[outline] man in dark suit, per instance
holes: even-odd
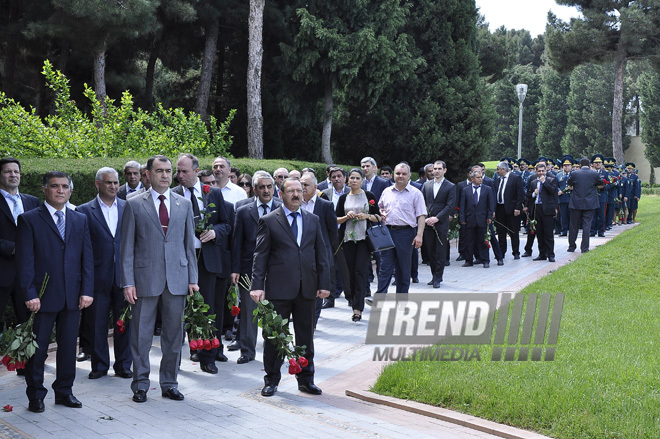
[[[384,189],[392,185],[392,181],[376,175],[377,167],[376,161],[371,157],[364,157],[361,161],[361,168],[365,176],[362,185],[362,189],[371,192],[375,197],[377,204],[380,199],[380,197]]]
[[[17,230],[16,249],[19,283],[27,308],[35,314],[33,331],[39,347],[27,363],[26,380],[30,411],[38,413],[45,410],[43,401],[47,391],[44,385],[44,364],[53,327],[57,322],[56,340],[57,346],[56,379],[52,386],[55,393],[55,403],[78,409],[83,405],[73,395],[72,390],[76,368],[76,343],[81,309],[88,307],[93,302],[94,272],[94,259],[87,217],[65,207],[71,195],[71,179],[66,173],[53,171],[45,174],[43,184],[45,203],[39,207],[19,216]],[[49,277],[43,296],[39,296],[46,273]]]
[[[134,402],[141,403],[147,401],[147,391],[150,386],[149,376],[150,370],[149,354],[151,349],[157,309],[160,305],[162,316],[160,383],[162,396],[179,401],[185,399],[177,388],[177,376],[183,338],[183,316],[186,294],[199,290],[197,283],[197,266],[194,245],[194,223],[191,201],[169,190],[172,179],[172,163],[166,156],[159,155],[150,158],[146,164],[152,186],[148,192],[127,201],[121,225],[121,282],[126,300],[134,305],[131,329],[131,350],[133,358],[133,381],[131,385]]]
[[[94,256],[94,301],[91,307],[84,311],[90,321],[92,344],[91,361],[92,369],[89,375],[89,379],[97,379],[107,375],[110,364],[108,337],[108,321],[111,310],[114,321],[118,319],[127,305],[120,287],[119,259],[120,253],[121,231],[120,226],[126,201],[116,198],[119,187],[118,173],[113,168],[105,167],[98,170],[94,181],[99,195],[76,209],[87,216]],[[130,349],[130,325],[127,321],[125,329],[121,334],[115,326],[113,333],[114,351],[115,357],[114,370],[117,377],[132,378],[131,364],[132,360]]]
[[[466,171],[466,178],[460,181],[456,185],[456,191],[455,202],[459,209],[459,217],[460,215],[460,207],[462,203],[461,199],[463,194],[463,190],[467,187],[471,185],[470,175],[472,172],[472,166],[469,166]],[[465,261],[467,257],[467,242],[466,227],[459,227],[458,249],[459,255],[456,261]]]
[[[330,201],[322,199],[316,195],[317,191],[317,182],[315,176],[310,173],[305,173],[300,180],[303,187],[303,201],[301,208],[316,215],[320,220],[322,232],[328,256],[329,267],[331,274],[335,269],[333,255],[337,245],[337,218],[333,204]],[[324,304],[323,299],[317,298],[314,326],[317,322]],[[331,304],[325,306],[325,308],[334,307],[334,298],[329,297],[324,301]],[[334,291],[334,277],[330,276],[331,280],[330,285],[330,291]]]
[[[205,303],[209,306],[208,315],[223,316],[229,276],[229,267],[225,267],[225,277],[219,279],[218,274],[223,272],[222,249],[220,245],[231,233],[231,226],[227,212],[224,206],[224,200],[221,189],[202,184],[198,177],[199,163],[197,157],[191,154],[181,154],[178,159],[176,167],[176,173],[180,184],[171,191],[191,201],[194,219],[196,226],[194,244],[197,255],[198,279],[198,284]],[[221,342],[220,347],[209,350],[202,349],[198,352],[198,356],[201,370],[211,374],[217,374],[218,370],[215,364],[217,354],[223,350]],[[216,282],[222,282],[224,287],[216,289]],[[219,327],[218,333],[223,329]]]
[[[554,242],[554,223],[558,209],[558,185],[557,178],[547,174],[547,168],[545,162],[539,162],[536,167],[536,174],[528,181],[527,200],[526,205],[529,210],[530,217],[537,221],[535,233],[538,239],[539,256],[533,259],[536,261],[545,260],[555,263]]]
[[[326,189],[331,185],[330,176],[330,170],[338,165],[332,164],[331,164],[326,167],[325,171],[326,177],[322,182],[318,183],[317,190],[322,191]]]
[[[495,218],[497,221],[497,228],[498,240],[503,256],[505,256],[507,248],[507,233],[510,237],[511,241],[511,248],[514,259],[519,259],[520,255],[519,248],[520,242],[519,238],[520,220],[524,195],[523,182],[521,177],[511,172],[507,162],[503,161],[497,165],[497,174],[499,178],[495,181],[496,206],[495,211]]]
[[[429,262],[433,277],[429,284],[438,289],[442,281],[447,255],[446,247],[450,244],[447,239],[449,224],[454,209],[456,189],[454,184],[445,179],[446,165],[444,161],[438,160],[433,165],[433,170],[426,175],[430,178],[423,186],[423,194],[425,199],[428,215],[425,221],[424,242],[427,246]]]
[[[467,245],[466,250],[467,254],[466,261],[462,266],[467,267],[473,266],[473,256],[480,260],[484,268],[489,268],[489,252],[487,243],[484,242],[484,238],[489,225],[491,224],[495,207],[495,198],[491,188],[482,183],[482,174],[480,170],[473,168],[470,177],[472,181],[470,185],[464,188],[461,197],[461,204],[459,212],[459,220],[461,224],[466,230]]]
[[[306,345],[305,356],[309,363],[297,375],[299,391],[317,395],[323,393],[314,383],[314,354],[313,331],[315,303],[317,297],[324,298],[329,295],[330,281],[329,262],[318,217],[300,208],[303,197],[301,184],[298,180],[286,179],[282,186],[282,206],[260,219],[254,256],[251,289],[250,294],[255,303],[267,298],[274,305],[275,311],[285,319],[293,316],[293,320],[296,346]],[[279,356],[275,345],[268,340],[264,341],[264,355],[265,385],[260,393],[264,396],[272,396],[276,392],[281,376],[281,367],[284,359]]]
[[[252,203],[245,204],[237,209],[235,218],[232,249],[236,255],[232,260],[232,283],[237,284],[239,289],[240,299],[239,342],[241,354],[237,361],[238,364],[244,364],[255,359],[258,328],[257,323],[253,321],[253,312],[256,308],[256,304],[250,297],[250,292],[242,286],[241,277],[246,276],[251,279],[252,269],[259,219],[263,216],[278,208],[281,204],[280,200],[273,197],[275,184],[271,175],[265,171],[257,171],[253,177],[253,186],[256,198]]]
[[[336,210],[337,201],[341,195],[350,191],[346,184],[347,177],[347,173],[342,168],[336,167],[330,170],[331,186],[324,190],[322,192],[321,198],[331,201]]]
[[[136,192],[143,188],[143,185],[141,181],[141,165],[137,161],[131,160],[124,165],[124,175],[126,183],[120,187],[117,195],[121,200],[126,200],[128,195]]]
[[[571,192],[571,198],[569,204],[570,213],[569,228],[569,248],[566,250],[573,253],[576,249],[576,243],[578,228],[582,229],[581,251],[584,253],[589,251],[589,241],[591,225],[595,210],[599,207],[598,189],[603,187],[604,185],[598,173],[589,168],[590,162],[588,158],[583,158],[580,162],[581,169],[572,171],[568,180],[567,187]]]
[[[15,253],[16,230],[18,215],[39,207],[39,200],[35,196],[19,193],[21,166],[19,160],[12,157],[0,158],[0,271],[2,275],[0,279],[0,328],[4,327],[2,317],[6,306],[11,296],[18,324],[24,322],[28,319],[28,312],[20,292],[16,274]]]

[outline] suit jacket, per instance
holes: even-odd
[[[525,195],[523,181],[521,177],[510,172],[506,180],[507,182],[505,187],[503,196],[504,200],[504,210],[507,215],[513,215],[515,210],[522,210],[522,206]],[[494,192],[496,199],[497,204],[501,183],[505,180],[502,177],[495,180]]]
[[[63,240],[46,206],[42,205],[19,216],[18,221],[16,245],[16,260],[18,268],[18,277],[20,289],[26,301],[38,298],[41,286],[46,273],[49,275],[49,280],[42,298],[40,311],[47,312],[72,311],[78,309],[80,295],[94,297],[94,259],[87,218],[84,214],[66,208],[65,227],[65,239]]]
[[[434,180],[430,180],[425,183],[422,190],[427,208],[428,216],[435,216],[439,220],[434,227],[444,229],[449,227],[449,215],[453,214],[453,211],[456,204],[456,189],[453,183],[445,178],[436,195],[433,195],[434,185]]]
[[[119,199],[125,200],[127,199],[128,191],[128,183],[124,183],[119,189],[117,195]],[[137,190],[136,192],[144,188],[144,187],[140,181],[138,184]],[[135,193],[134,191],[131,195]]]
[[[327,179],[324,180],[318,183],[317,188],[318,191],[322,191],[326,189],[330,186],[330,184]]]
[[[334,188],[335,187],[331,186],[326,189],[322,191],[321,198],[327,200],[331,202],[333,201],[333,194]],[[345,185],[343,190],[342,195],[347,193],[351,191],[349,187]]]
[[[14,249],[15,251],[16,232],[17,226],[13,219],[12,208],[8,205],[4,196],[0,195],[0,271],[2,274],[0,277],[0,287],[8,286],[14,283],[16,271],[15,258]],[[35,196],[20,193],[24,212],[30,211],[39,207],[39,200]]]
[[[254,203],[257,198],[258,197],[254,196],[252,197],[237,201],[234,205],[234,208],[236,211],[241,207],[248,204],[253,203]]]
[[[377,175],[376,175],[373,182],[370,191],[374,196],[377,204],[381,196],[384,189],[392,185],[392,182]],[[366,191],[367,187],[366,180],[363,180],[361,188]]]
[[[228,272],[231,264],[223,263],[223,250],[229,250],[229,246],[232,224],[230,221],[229,213],[225,207],[225,201],[220,188],[210,187],[210,193],[201,195],[204,208],[211,212],[211,216],[208,219],[208,224],[212,226],[216,236],[214,240],[202,244],[201,250],[206,270],[211,273],[215,273]],[[183,186],[180,185],[172,189],[173,192],[185,198]],[[208,207],[211,203],[215,207]],[[233,213],[233,204],[231,210]]]
[[[556,215],[559,204],[558,201],[558,182],[556,177],[553,177],[546,174],[546,180],[541,186],[540,197],[541,195],[541,203],[543,214],[552,216]],[[527,197],[527,206],[531,207],[535,202],[536,199],[531,196],[537,188],[538,175],[534,175],[528,182]]]
[[[252,272],[252,290],[264,290],[266,300],[295,300],[300,290],[304,299],[315,299],[317,290],[330,290],[330,274],[328,257],[319,220],[317,216],[301,209],[303,228],[300,248],[298,245],[282,207],[279,207],[261,218],[259,222]]]
[[[104,289],[108,286],[119,286],[120,280],[120,275],[119,271],[120,263],[121,223],[126,201],[117,198],[118,220],[114,238],[109,229],[97,197],[90,201],[82,205],[78,206],[77,210],[87,216],[94,257],[94,263],[95,271],[94,280],[95,290]]]
[[[258,228],[259,222],[258,201],[253,200],[251,204],[245,204],[239,208],[236,212],[234,225],[232,250],[234,254],[232,261],[232,273],[246,274],[251,275]],[[281,204],[281,200],[273,198],[272,205],[273,210],[277,209]]]
[[[194,243],[194,225],[191,201],[171,191],[170,200],[169,223],[166,234],[164,234],[150,191],[142,195],[130,199],[126,203],[121,225],[121,287],[135,285],[138,297],[159,296],[164,290],[166,285],[173,295],[184,295],[188,293],[188,284],[197,283],[198,275]]]
[[[573,187],[569,204],[569,208],[581,210],[592,210],[599,207],[598,191],[597,186],[604,185],[598,173],[586,167],[582,167],[581,169],[571,172],[567,185]]]
[[[459,214],[459,219],[461,223],[465,222],[467,227],[487,227],[487,219],[492,219],[495,207],[495,198],[491,188],[489,186],[482,184],[477,206],[475,205],[473,195],[473,186],[469,185],[464,188],[461,197],[461,204]]]

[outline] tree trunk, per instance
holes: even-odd
[[[261,92],[261,76],[263,52],[262,36],[263,32],[263,13],[265,4],[265,0],[250,0],[250,9],[248,21],[249,33],[249,51],[247,75],[247,132],[248,154],[249,158],[263,159],[263,122]]]
[[[151,111],[155,108],[154,101],[153,92],[155,68],[156,63],[159,57],[159,53],[161,44],[160,32],[154,39],[152,43],[145,75],[145,88],[143,96],[143,104],[144,108]]]
[[[624,76],[627,61],[627,57],[625,49],[621,43],[619,43],[619,56],[616,65],[614,84],[613,109],[612,114],[612,139],[613,155],[618,163],[624,163],[623,142],[622,138],[623,122],[623,109],[624,105],[623,100]]]
[[[217,59],[216,66],[215,95],[214,115],[217,120],[222,120],[226,117],[225,110],[223,103],[224,95],[224,78],[226,45],[224,33],[219,33],[218,39],[216,59]]]
[[[106,110],[105,99],[107,95],[105,77],[106,58],[107,39],[104,39],[94,54],[93,68],[94,86],[96,95],[104,110],[104,115]]]
[[[195,112],[199,114],[203,120],[207,120],[208,102],[209,102],[213,67],[216,51],[219,29],[219,20],[217,17],[206,27],[206,38],[202,61],[200,80],[195,108]]]
[[[332,84],[329,80],[325,85],[324,108],[323,119],[322,142],[321,146],[322,150],[322,159],[326,164],[333,164],[330,145],[333,113],[333,89]]]

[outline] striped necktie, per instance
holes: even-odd
[[[65,240],[65,215],[63,211],[56,211],[55,213],[58,218],[57,223],[57,227],[59,232],[62,239]]]

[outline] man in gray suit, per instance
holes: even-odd
[[[589,167],[590,163],[589,159],[585,157],[581,159],[580,163],[581,169],[571,172],[567,184],[567,189],[571,190],[571,198],[569,204],[570,213],[569,226],[569,243],[568,252],[574,252],[576,249],[576,242],[579,225],[581,225],[582,231],[581,251],[584,253],[589,251],[589,243],[591,224],[595,209],[599,208],[598,188],[602,188],[604,185],[598,173]]]
[[[183,400],[184,396],[177,389],[177,374],[183,338],[183,316],[186,294],[199,290],[197,283],[198,273],[194,245],[194,225],[191,201],[169,190],[172,180],[172,163],[166,156],[158,155],[148,159],[147,169],[152,185],[150,191],[126,201],[121,230],[121,283],[126,301],[134,305],[131,326],[131,350],[133,358],[133,380],[131,387],[134,393],[133,400],[137,402],[145,402],[150,384],[149,377],[150,368],[149,359],[159,298],[161,302],[162,321],[160,377],[159,381],[163,396],[175,400]]]

